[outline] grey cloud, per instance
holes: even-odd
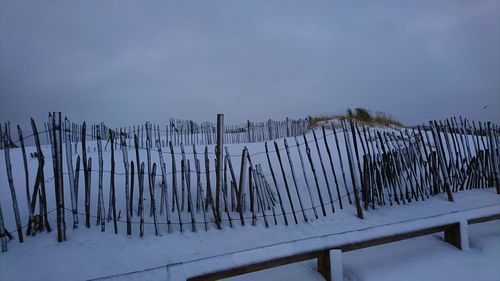
[[[80,1],[22,1],[0,0],[0,120],[11,120],[16,123],[26,123],[29,116],[44,120],[48,111],[59,110],[76,120],[105,121],[114,126],[126,125],[145,121],[165,122],[170,116],[200,120],[212,120],[217,112],[226,113],[226,122],[235,123],[248,119],[259,120],[270,118],[298,117],[318,113],[337,113],[348,107],[360,106],[392,113],[406,123],[413,124],[460,114],[474,119],[500,121],[500,1],[308,1]]]

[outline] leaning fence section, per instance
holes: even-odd
[[[282,122],[248,123],[241,126],[225,126],[220,115],[216,127],[208,123],[198,127],[193,123],[170,120],[172,125],[164,130],[150,123],[128,129],[112,129],[102,125],[74,124],[54,111],[40,132],[35,121],[31,118],[31,133],[24,136],[21,127],[17,125],[17,138],[10,132],[10,124],[3,124],[1,130],[7,181],[11,195],[12,211],[6,211],[6,204],[0,204],[0,234],[3,252],[7,250],[7,242],[16,235],[19,242],[42,231],[56,231],[58,242],[66,241],[67,223],[72,229],[97,227],[103,232],[107,230],[128,235],[156,235],[188,231],[197,232],[247,225],[269,227],[278,225],[305,224],[350,208],[362,220],[366,211],[393,205],[408,204],[444,194],[449,201],[454,201],[454,193],[472,189],[494,188],[500,194],[500,131],[498,125],[453,118],[443,121],[433,121],[425,126],[395,130],[368,127],[357,123],[344,121],[308,131],[307,121],[287,120]],[[24,180],[13,176],[11,152],[23,158]],[[256,143],[252,151],[245,147],[225,146],[243,141]],[[26,147],[25,142],[28,138],[35,143],[35,147]],[[42,137],[47,137],[50,146],[42,145]]]

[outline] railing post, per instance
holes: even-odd
[[[343,281],[342,255],[342,251],[338,249],[333,249],[324,252],[321,256],[317,258],[317,269],[320,274],[328,281]]]
[[[465,250],[469,249],[468,225],[468,224],[466,220],[448,226],[444,232],[444,241],[451,244],[461,250]]]
[[[331,250],[330,251],[330,263],[331,277],[332,281],[342,281],[343,279],[343,270],[342,263],[343,265],[342,258],[342,251],[338,249],[333,249]]]
[[[330,255],[330,251],[324,251],[321,256],[317,258],[317,269],[320,274],[328,281],[331,281],[331,266]]]

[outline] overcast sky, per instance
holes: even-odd
[[[148,120],[165,124],[169,117],[192,119],[199,121],[215,120],[215,113],[226,113],[226,123],[238,123],[248,119],[255,120],[280,119],[286,116],[297,118],[311,114],[338,113],[349,107],[360,107],[388,112],[410,125],[460,114],[473,119],[500,122],[500,1],[421,0],[417,1],[115,1],[44,1],[0,0],[0,120],[26,124],[30,117],[46,121],[48,111],[61,111],[75,121],[104,121],[112,126],[137,124]]]

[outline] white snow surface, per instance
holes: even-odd
[[[343,263],[344,281],[420,281],[425,280],[448,281],[466,280],[489,281],[500,281],[500,268],[498,264],[500,260],[500,220],[485,223],[470,225],[470,240],[471,248],[465,251],[461,251],[443,241],[442,234],[430,235],[349,252],[342,254]],[[292,264],[226,279],[226,281],[298,281],[302,280],[317,281],[325,280],[316,270],[316,260],[311,260],[303,262]]]
[[[133,224],[133,236],[126,236],[125,224],[120,223],[118,236],[113,233],[112,223],[107,223],[105,232],[101,232],[92,218],[92,227],[88,230],[84,224],[84,215],[79,215],[80,223],[78,229],[71,229],[72,215],[66,212],[67,242],[57,243],[55,211],[48,215],[53,229],[51,233],[40,233],[33,237],[26,237],[23,245],[14,240],[8,242],[8,252],[0,254],[0,280],[85,280],[164,266],[169,264],[188,261],[290,241],[366,228],[488,206],[500,207],[500,196],[496,195],[493,189],[480,189],[454,193],[455,202],[448,202],[445,194],[405,205],[383,206],[365,211],[365,220],[356,219],[355,208],[344,199],[344,210],[335,204],[336,212],[332,214],[330,206],[326,206],[328,216],[315,220],[311,209],[307,212],[310,222],[305,224],[298,212],[299,224],[295,225],[290,214],[288,218],[290,225],[285,227],[282,217],[278,217],[279,226],[275,226],[269,211],[268,218],[272,227],[265,229],[261,215],[256,227],[248,219],[245,227],[240,226],[238,217],[233,214],[233,229],[225,222],[222,230],[217,230],[212,223],[208,232],[204,231],[202,224],[198,224],[198,232],[190,232],[190,225],[186,222],[184,234],[179,232],[178,226],[174,226],[174,232],[167,234],[166,225],[160,225],[160,235],[155,237],[152,225],[145,225],[145,237],[139,237],[138,225]],[[452,266],[455,262],[461,265],[454,276],[459,276],[465,266],[471,273],[467,276],[486,277],[475,279],[466,278],[461,280],[499,280],[490,276],[499,276],[491,261],[500,259],[499,244],[497,222],[487,224],[484,228],[472,226],[471,250],[459,251],[447,245],[443,245],[431,236],[410,240],[422,242],[401,242],[344,254],[344,272],[350,280],[393,280],[397,276],[408,281],[410,276],[416,280],[460,280],[443,278],[444,274],[432,275],[442,266]],[[23,164],[20,149],[12,149],[11,154],[15,186],[23,225],[27,223],[28,212],[26,205]],[[271,280],[290,280],[288,272],[299,280],[320,280],[320,275],[313,270],[309,261],[255,274],[265,274],[270,272]],[[6,226],[11,233],[15,229],[10,192],[7,184],[3,151],[0,155],[0,200]],[[124,178],[116,176],[117,209],[122,210],[122,220],[124,220]],[[46,179],[52,177],[52,167],[50,147],[44,146],[44,153],[46,157],[45,170]],[[92,215],[96,214],[97,172],[92,173]],[[48,210],[55,209],[53,185],[49,182],[47,186]],[[311,207],[304,186],[303,178],[298,177],[305,209]],[[35,179],[37,160],[29,158],[31,190]],[[105,172],[103,185],[106,210],[108,205],[109,183],[109,174]],[[262,164],[264,169],[268,166],[264,154],[256,154],[251,156],[254,164]],[[418,265],[422,268],[419,273],[401,273],[398,264],[404,267]],[[115,153],[118,174],[123,172],[122,153],[118,148]],[[250,154],[264,151],[263,143],[247,144]],[[299,159],[294,146],[292,152],[296,176],[301,174]],[[80,172],[79,211],[83,213],[83,178]],[[67,175],[64,175],[66,207],[71,208]],[[241,155],[242,145],[229,145],[230,154]],[[273,162],[279,185],[283,185],[277,162],[273,153]],[[87,156],[93,158],[93,170],[97,170],[97,152],[90,151]],[[109,148],[104,154],[105,170],[109,170]],[[239,171],[239,155],[232,158],[234,168]],[[473,238],[476,227],[485,238]],[[197,147],[199,160],[203,159],[203,147]],[[135,160],[134,150],[129,149],[129,160]],[[170,155],[164,155],[169,173]],[[246,276],[235,280],[261,280]],[[146,160],[146,152],[141,150],[141,162]],[[152,152],[153,162],[158,162],[157,152]],[[34,152],[35,147],[27,147],[27,153]],[[322,177],[318,174],[320,185],[325,186]],[[331,147],[334,141],[330,135],[328,140]],[[337,171],[339,167],[338,159],[334,159]],[[287,139],[290,145],[294,144],[294,139]],[[326,153],[322,147],[323,158],[326,159]],[[213,146],[209,146],[209,151],[214,152]],[[285,152],[281,151],[282,158],[286,157]],[[309,182],[314,183],[309,173]],[[150,209],[146,201],[145,210]],[[165,222],[164,215],[159,221]],[[421,257],[428,254],[430,259]],[[379,266],[369,267],[370,263]],[[310,150],[315,150],[313,143]],[[146,220],[153,220],[146,215]],[[305,156],[303,144],[301,148]],[[291,179],[287,171],[289,183]],[[66,161],[63,165],[66,171]],[[425,276],[435,276],[430,279]],[[271,183],[270,175],[267,179]],[[280,213],[277,206],[276,213]]]
[[[0,280],[83,280],[158,267],[173,263],[187,261],[284,242],[316,236],[355,230],[383,224],[409,220],[490,205],[500,207],[500,198],[491,189],[457,192],[455,203],[448,202],[444,195],[434,199],[403,206],[396,206],[366,212],[366,217],[363,221],[356,218],[353,211],[336,214],[309,224],[278,226],[267,229],[260,225],[256,227],[248,226],[242,227],[238,226],[233,229],[226,228],[222,230],[211,229],[206,233],[177,232],[158,236],[149,235],[143,238],[132,236],[116,235],[109,231],[102,233],[96,228],[86,229],[81,226],[76,230],[67,230],[68,242],[58,243],[54,233],[39,234],[34,238],[28,238],[24,244],[9,242],[9,251],[0,255]],[[32,268],[37,270],[26,270]]]

